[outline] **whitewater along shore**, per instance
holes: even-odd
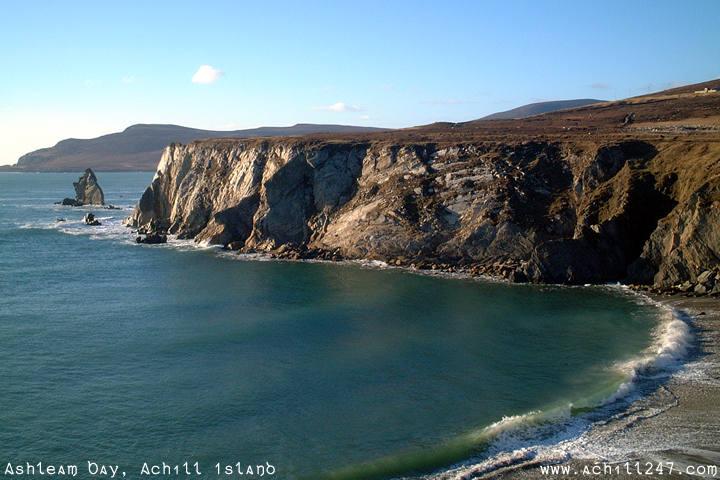
[[[571,430],[536,443],[531,440],[518,448],[475,463],[471,462],[442,473],[423,478],[442,480],[497,479],[525,480],[581,478],[675,479],[686,478],[720,478],[720,386],[720,301],[707,297],[691,297],[678,294],[657,296],[653,299],[672,308],[690,325],[694,341],[683,364],[657,376],[650,375],[636,383],[637,398],[608,417],[599,416],[595,421],[578,430]]]

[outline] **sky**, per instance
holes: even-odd
[[[121,130],[136,123],[169,123],[198,128],[224,130],[306,123],[325,123],[404,128],[439,121],[465,121],[532,102],[578,98],[617,99],[720,77],[720,0],[591,1],[392,1],[167,1],[0,1],[0,164],[14,164],[23,153],[52,145],[65,138],[89,138]]]

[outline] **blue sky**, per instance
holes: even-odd
[[[444,121],[463,121],[535,101],[578,98],[614,99],[720,77],[720,1],[445,1],[301,1],[225,2],[143,1],[41,2],[0,0],[0,66],[0,164],[15,163],[19,155],[69,137],[88,138],[120,130],[134,123],[171,123],[207,129],[231,129],[311,123],[332,123],[401,127]],[[207,84],[191,81],[202,65],[205,69]]]

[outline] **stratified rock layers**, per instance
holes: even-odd
[[[147,226],[151,223],[181,237],[225,245],[247,252],[271,252],[311,257],[381,259],[409,265],[450,265],[524,281],[562,283],[579,283],[623,280],[666,288],[685,282],[695,282],[703,272],[717,272],[720,255],[720,193],[716,147],[682,141],[628,140],[596,144],[591,142],[493,141],[394,144],[389,141],[320,141],[287,138],[267,140],[213,140],[166,147],[151,186],[144,193],[130,220],[134,226]]]

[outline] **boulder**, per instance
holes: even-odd
[[[710,270],[706,270],[698,276],[698,283],[702,283],[703,284],[708,282],[714,280],[715,273],[714,272]]]
[[[87,212],[89,213],[86,213],[83,219],[83,220],[86,225],[93,226],[97,226],[102,225],[100,221],[96,219],[93,213]]]
[[[162,234],[150,233],[144,236],[140,236],[136,237],[136,243],[154,244],[158,244],[167,243],[167,236]]]
[[[65,198],[60,202],[55,202],[56,205],[71,206],[79,206],[83,205],[82,203],[77,201],[77,200],[70,198]]]

